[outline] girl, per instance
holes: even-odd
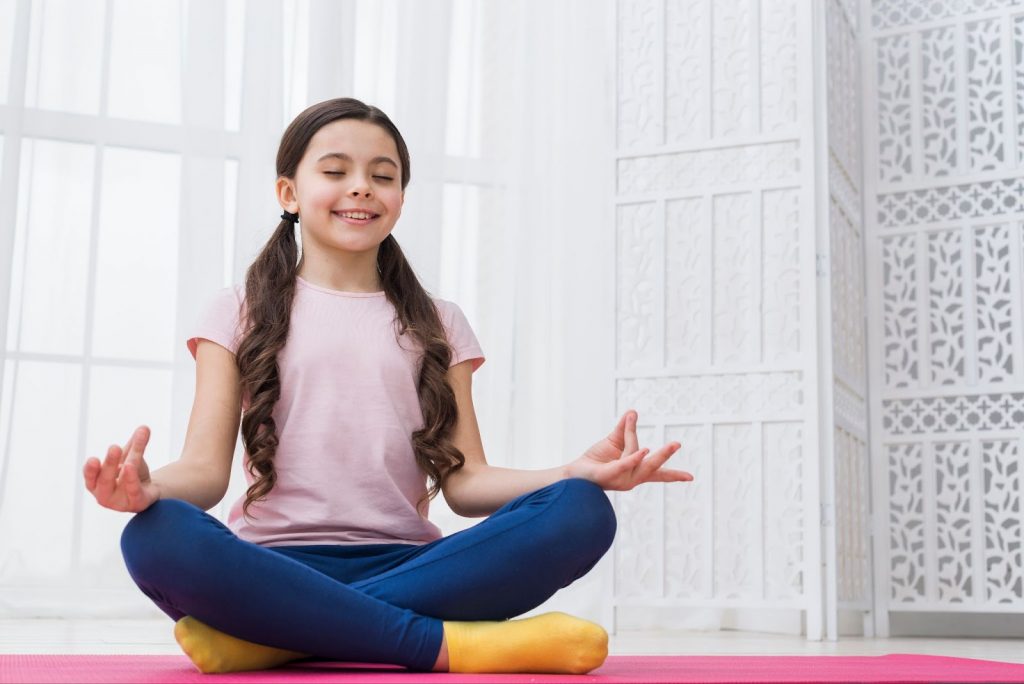
[[[680,445],[673,441],[650,456],[636,444],[636,411],[627,411],[609,435],[566,466],[532,471],[491,467],[485,460],[471,397],[471,375],[485,360],[477,340],[459,306],[426,293],[392,235],[411,175],[408,147],[383,111],[347,97],[309,106],[285,130],[278,150],[276,190],[283,218],[240,285],[217,292],[187,343],[197,365],[196,395],[181,459],[150,473],[143,456],[151,432],[141,425],[122,448],[110,446],[103,462],[91,457],[84,466],[85,485],[103,507],[137,513],[124,528],[120,544],[128,571],[141,590],[176,622],[173,634],[201,672],[264,669],[309,656],[347,661],[391,663],[422,671],[585,673],[599,666],[607,655],[607,633],[595,623],[557,612],[512,621],[589,571],[611,546],[617,522],[604,490],[629,490],[643,482],[691,481],[690,473],[661,468]],[[227,526],[206,513],[226,492],[240,422],[248,490],[230,512]],[[457,514],[488,519],[446,538],[427,518],[429,501],[440,492]],[[293,234],[296,220],[302,230],[301,260]]]

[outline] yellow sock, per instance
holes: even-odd
[[[471,622],[445,621],[443,625],[449,657],[449,671],[455,673],[560,673],[583,674],[600,666],[607,656],[608,635],[600,625],[559,612],[552,612],[528,618],[491,622],[487,621]]]
[[[174,636],[184,652],[203,673],[220,673],[236,671],[269,669],[293,660],[309,657],[307,654],[280,649],[243,640],[217,630],[188,615],[175,622]]]

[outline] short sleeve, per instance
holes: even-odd
[[[472,369],[474,373],[484,362],[485,358],[477,338],[464,313],[456,303],[445,300],[437,300],[452,351],[451,367],[468,359],[473,359]]]
[[[207,339],[225,347],[234,355],[240,342],[238,327],[242,298],[240,285],[220,289],[210,297],[192,328],[186,341],[188,349],[195,360],[199,339]]]

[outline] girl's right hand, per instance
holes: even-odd
[[[149,469],[143,458],[143,453],[150,436],[149,428],[143,425],[136,429],[123,448],[116,445],[111,445],[102,464],[97,457],[88,458],[83,469],[86,488],[93,494],[99,504],[113,510],[125,512],[138,512],[144,510],[160,498],[159,489],[150,477]]]

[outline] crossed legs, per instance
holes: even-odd
[[[181,500],[161,500],[132,519],[122,534],[122,549],[129,572],[142,591],[175,620],[188,615],[220,631],[251,642],[336,660],[394,663],[425,672],[436,662],[444,633],[442,620],[503,620],[528,611],[590,570],[608,549],[615,533],[615,517],[608,499],[598,485],[570,478],[519,497],[473,527],[422,546],[392,545],[376,565],[387,569],[354,579],[351,561],[333,556],[327,547],[263,547],[240,539],[214,517]],[[336,547],[342,557],[353,547]]]

